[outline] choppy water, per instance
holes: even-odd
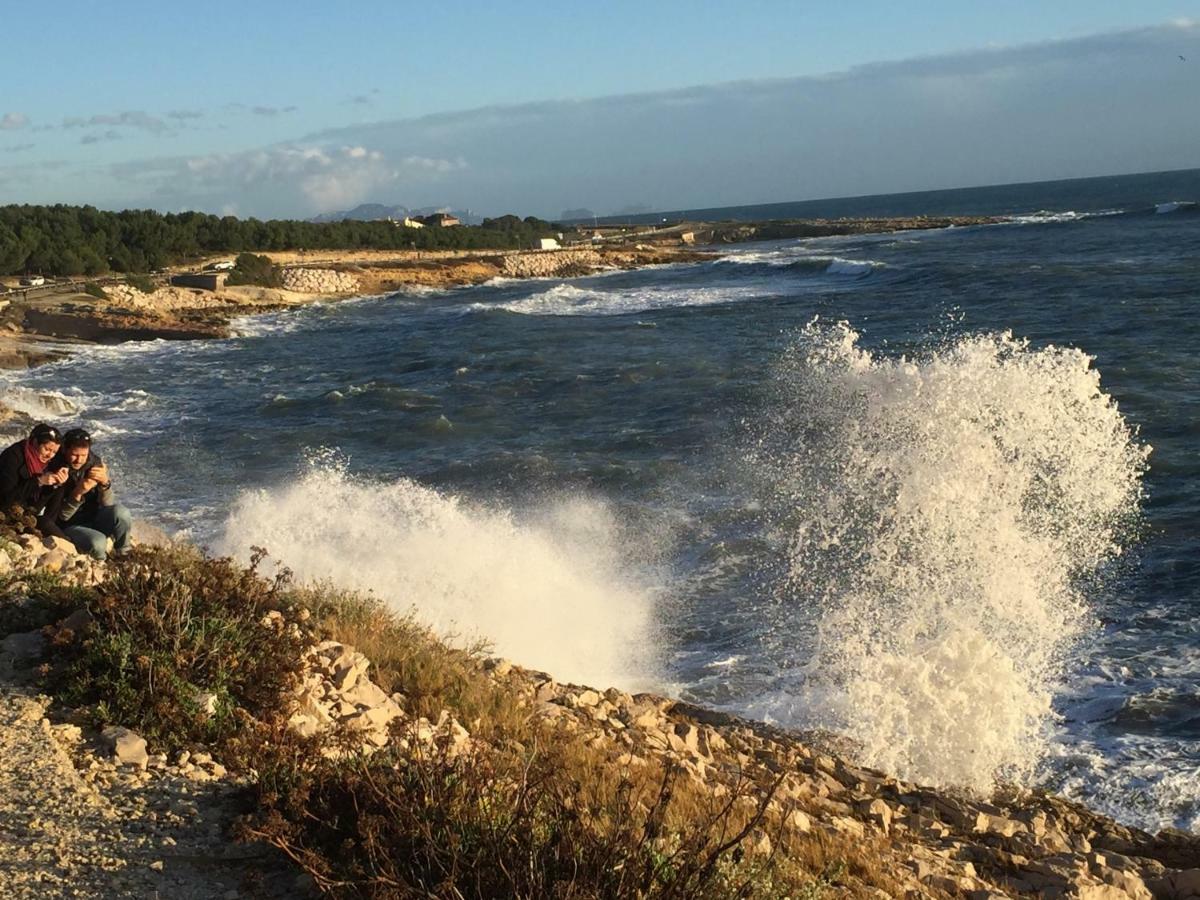
[[[373,590],[448,630],[484,632],[506,656],[578,680],[648,687],[791,724],[836,726],[855,734],[878,765],[942,783],[984,785],[996,774],[1058,788],[1141,825],[1200,828],[1200,548],[1199,362],[1200,174],[1175,174],[1075,206],[1012,198],[1018,218],[1008,225],[736,246],[728,259],[693,265],[374,298],[246,321],[234,341],[91,349],[75,360],[8,377],[7,401],[64,424],[82,420],[114,460],[123,497],[144,517],[231,553],[262,543],[299,573]]]

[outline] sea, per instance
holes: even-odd
[[[257,545],[298,577],[371,593],[457,642],[486,638],[495,653],[575,683],[649,690],[797,729],[830,729],[854,740],[864,762],[921,782],[985,792],[996,780],[1055,790],[1140,827],[1200,829],[1200,169],[1191,171],[772,206],[771,216],[971,214],[1007,216],[1002,224],[719,246],[720,258],[567,279],[497,280],[477,286],[365,297],[239,320],[234,339],[92,347],[56,364],[0,376],[0,401],[58,425],[88,427],[136,518],[221,553],[246,559]],[[707,211],[711,219],[762,215],[761,207]]]

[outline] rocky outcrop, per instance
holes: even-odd
[[[913,784],[853,763],[853,748],[833,735],[794,733],[656,696],[559,684],[543,673],[526,671],[501,659],[488,663],[493,678],[520,694],[533,713],[551,720],[589,746],[605,750],[613,766],[640,766],[655,757],[670,762],[720,798],[747,780],[777,784],[769,806],[787,829],[871,842],[894,868],[911,899],[938,896],[989,898],[1027,896],[1151,900],[1189,900],[1200,896],[1200,836],[1170,831],[1151,836],[1059,798],[1034,792],[1001,791],[986,800]]]
[[[42,538],[34,534],[22,534],[10,540],[0,540],[0,575],[11,572],[22,573],[41,573],[57,575],[68,583],[80,586],[86,586],[98,583],[104,576],[104,563],[78,553],[70,542],[58,537]]]
[[[147,294],[128,284],[112,284],[104,287],[110,303],[116,306],[135,310],[162,313],[193,309],[221,309],[230,305],[228,300],[211,291],[201,290],[192,290],[176,287],[161,287]]]
[[[282,286],[287,290],[304,293],[337,294],[358,292],[360,282],[352,275],[331,269],[311,268],[287,268],[282,271]]]
[[[306,659],[306,666],[296,693],[289,727],[303,737],[336,731],[341,737],[340,745],[327,749],[327,754],[372,753],[395,741],[403,750],[415,743],[443,746],[451,756],[467,752],[472,744],[468,731],[444,709],[435,723],[424,717],[409,717],[404,708],[405,697],[397,693],[389,695],[368,677],[370,662],[363,654],[339,642],[328,640],[316,645]]]
[[[566,276],[588,273],[602,266],[603,260],[600,252],[590,249],[547,251],[508,254],[503,257],[501,263],[501,273],[504,277],[523,278]]]

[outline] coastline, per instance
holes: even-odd
[[[1004,217],[986,216],[918,217],[748,222],[685,223],[618,241],[569,246],[558,250],[398,251],[364,250],[335,251],[311,250],[262,252],[303,290],[252,286],[223,286],[216,290],[162,286],[149,295],[120,283],[105,286],[111,295],[106,300],[74,290],[38,292],[36,299],[14,290],[0,306],[0,369],[25,369],[63,358],[79,346],[153,340],[192,340],[230,337],[232,319],[307,305],[416,288],[448,289],[483,284],[495,278],[579,277],[600,271],[712,260],[726,254],[728,245],[751,241],[940,229],[1007,222]],[[226,257],[216,256],[196,261],[196,269]]]
[[[1034,792],[1001,792],[985,801],[907,784],[853,764],[854,749],[824,737],[787,732],[651,695],[624,696],[617,692],[555,684],[547,674],[523,670],[500,659],[482,663],[506,692],[529,698],[532,706],[570,731],[581,742],[603,739],[632,753],[622,734],[637,744],[639,759],[656,753],[690,771],[725,767],[776,773],[780,769],[797,776],[787,784],[801,802],[793,828],[829,841],[857,842],[877,854],[881,865],[900,869],[905,893],[883,892],[875,896],[1052,896],[1189,898],[1200,874],[1200,846],[1195,835],[1166,831],[1156,837],[1120,826],[1073,803]],[[237,289],[243,315],[289,308],[314,300],[358,296],[362,293],[288,296],[266,292],[250,298],[251,289]],[[380,278],[394,277],[382,260],[358,257],[352,260],[306,259],[306,266],[338,266],[381,269]],[[421,260],[426,266],[400,266],[406,277],[423,277],[440,263],[457,278],[467,263],[457,256],[454,262]],[[76,339],[55,345],[64,350],[109,341]],[[730,753],[713,750],[723,741]]]
[[[266,896],[304,896],[345,886],[343,856],[365,853],[387,828],[405,829],[405,806],[387,807],[396,819],[337,847],[337,858],[321,858],[323,834],[345,810],[347,789],[369,818],[374,797],[402,803],[387,781],[414,769],[430,779],[445,772],[477,789],[507,791],[493,773],[474,783],[468,773],[509,759],[582,767],[565,777],[640,786],[652,798],[658,782],[670,787],[651,808],[665,812],[674,796],[684,799],[683,819],[700,831],[718,828],[717,849],[701,841],[699,851],[732,854],[727,865],[745,866],[749,880],[798,865],[805,896],[940,898],[1077,897],[1092,900],[1191,900],[1200,890],[1200,836],[1167,829],[1152,835],[1045,792],[998,785],[988,797],[912,783],[856,763],[854,745],[836,735],[788,730],[655,695],[564,683],[506,660],[450,648],[421,627],[383,611],[375,600],[323,596],[317,588],[284,603],[223,564],[179,547],[138,550],[130,564],[96,564],[60,547],[47,551],[28,535],[5,535],[0,557],[9,577],[0,600],[0,746],[18,765],[0,779],[0,827],[11,862],[0,874],[6,896],[67,897],[82,884],[100,896],[238,897],[255,874],[270,873]],[[281,684],[283,695],[234,694],[243,721],[268,725],[269,745],[297,741],[292,752],[331,762],[299,764],[331,793],[318,792],[290,814],[241,742],[253,737],[199,741],[160,730],[159,711],[96,713],[64,703],[50,671],[66,672],[93,635],[124,627],[126,620],[98,598],[113,590],[156,593],[175,578],[189,582],[233,575],[247,595],[227,600],[259,642],[296,641],[276,664],[299,667]],[[607,809],[613,796],[588,797],[577,785],[578,796],[562,810]],[[134,671],[130,688],[179,702]],[[438,813],[472,827],[471,807],[441,807]],[[227,859],[217,886],[197,860]],[[299,813],[308,831],[280,828],[280,817]],[[369,793],[356,794],[359,772],[376,773]],[[647,827],[654,817],[635,804],[627,814]],[[760,882],[752,896],[775,897],[771,881]],[[670,856],[674,841],[697,839],[685,831],[660,846]],[[414,653],[424,661],[416,670],[402,662]],[[55,700],[35,694],[34,687],[47,688]],[[500,796],[484,804],[494,816]]]

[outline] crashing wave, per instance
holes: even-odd
[[[998,777],[1027,780],[1047,746],[1053,694],[1065,675],[1067,653],[1090,623],[1081,583],[1120,552],[1121,525],[1137,510],[1148,448],[1138,443],[1082,351],[1051,347],[1036,351],[1007,334],[971,337],[922,359],[876,357],[858,346],[858,335],[848,327],[812,324],[785,362],[769,475],[779,492],[792,542],[785,594],[792,604],[816,609],[818,642],[799,691],[759,710],[780,718],[846,730],[861,743],[865,761],[908,778],[987,790]],[[776,630],[785,635],[797,626],[785,619]]]

